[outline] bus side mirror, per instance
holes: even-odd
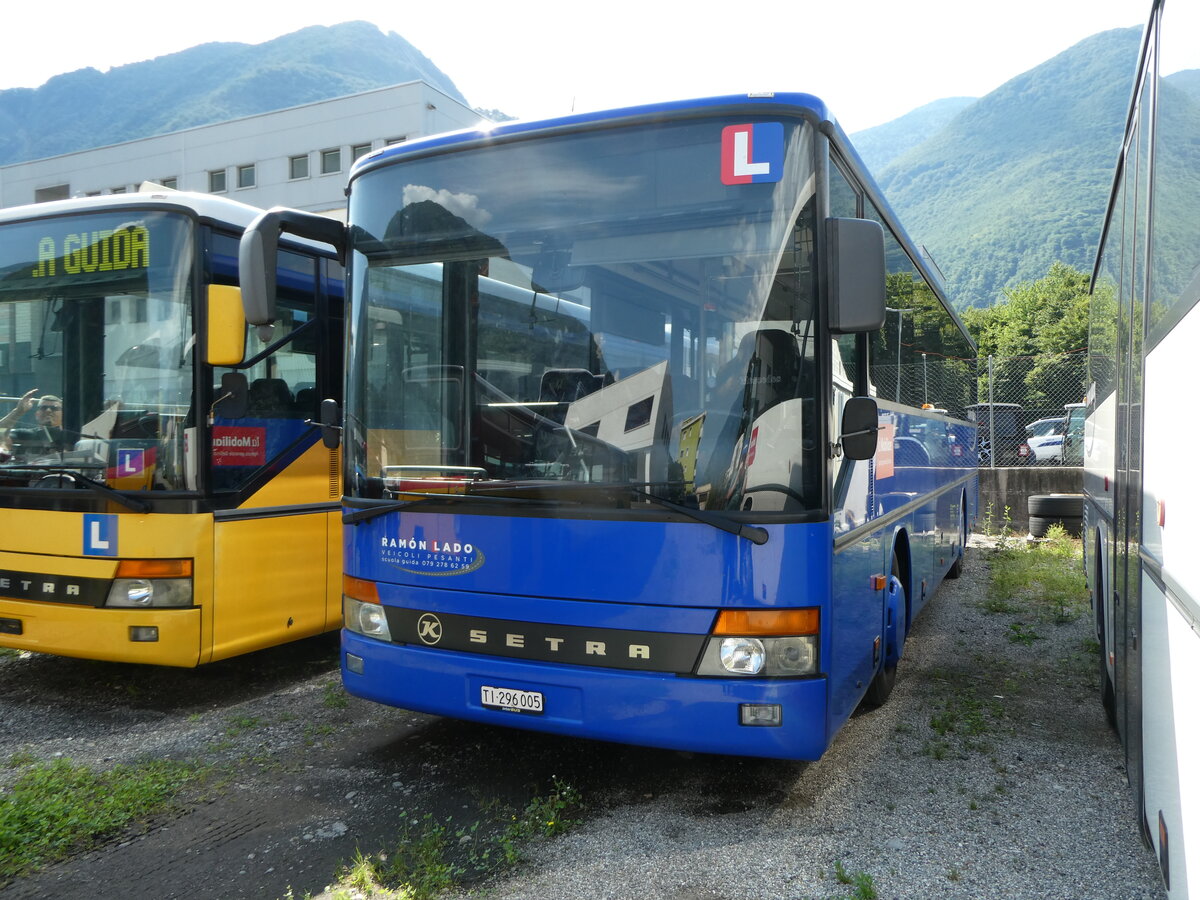
[[[320,407],[320,422],[322,441],[324,446],[329,449],[337,449],[340,444],[341,433],[342,429],[340,423],[341,415],[337,400],[327,398],[322,401]]]
[[[826,249],[829,295],[829,328],[835,335],[876,331],[884,325],[886,275],[883,228],[873,220],[851,218],[827,218],[826,223]]]
[[[239,243],[239,281],[241,285],[246,319],[258,328],[259,337],[269,340],[275,318],[277,255],[280,233],[286,232],[299,237],[331,245],[335,249],[339,261],[344,261],[346,244],[346,229],[342,223],[326,216],[280,207],[276,207],[261,214],[248,226]]]
[[[850,460],[866,460],[874,457],[878,441],[878,408],[874,398],[859,396],[848,399],[843,410],[840,442],[843,455]]]
[[[210,284],[207,290],[207,339],[205,347],[205,361],[212,366],[228,367],[240,364],[244,358],[245,350],[246,321],[243,311],[242,295],[237,286]]]

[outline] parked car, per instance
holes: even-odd
[[[1066,421],[1066,417],[1055,417],[1038,420],[1026,426],[1027,440],[1030,450],[1032,463],[1041,465],[1061,463]]]
[[[979,403],[967,406],[967,418],[971,421],[978,423],[980,458],[980,465],[1011,466],[1025,465],[1032,461],[1031,449],[1025,437],[1021,404],[1012,403]],[[995,435],[991,434],[994,426]]]

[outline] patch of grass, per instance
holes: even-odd
[[[869,873],[862,871],[851,873],[846,869],[841,860],[835,862],[835,877],[838,883],[854,887],[854,892],[849,896],[856,900],[878,900],[879,894],[872,877]]]
[[[333,898],[370,897],[382,900],[429,900],[446,890],[512,866],[522,858],[524,848],[532,841],[561,835],[578,823],[575,817],[583,804],[577,790],[555,778],[548,794],[534,796],[522,810],[507,809],[500,803],[488,803],[492,818],[457,826],[451,818],[440,822],[431,813],[407,823],[394,850],[367,856],[360,854],[340,872],[331,892]]]
[[[19,651],[12,648],[4,647],[0,647],[0,659],[9,658],[15,658],[19,656]]]
[[[1010,642],[1022,644],[1026,646],[1032,646],[1034,642],[1043,638],[1039,635],[1029,626],[1022,622],[1018,621],[1010,623],[1008,638]]]
[[[323,704],[326,708],[333,709],[346,709],[349,705],[349,698],[341,684],[340,681],[329,681],[324,683],[324,689]]]
[[[1087,611],[1089,604],[1086,580],[1082,569],[1082,542],[1070,536],[1058,525],[1052,525],[1043,541],[1028,545],[1013,541],[995,551],[990,560],[991,582],[985,608],[995,612],[1030,613],[1039,620],[1059,624],[1071,622]]]
[[[146,818],[169,809],[184,789],[202,779],[206,770],[195,764],[158,760],[118,766],[102,773],[62,758],[50,763],[32,763],[9,788],[0,793],[0,884],[41,865],[64,858],[77,851],[99,844]]]
[[[257,729],[265,724],[262,719],[252,716],[238,716],[228,719],[228,724],[225,730],[226,735],[230,737],[235,737],[246,731],[251,731]]]

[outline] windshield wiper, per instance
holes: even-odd
[[[32,470],[68,480],[74,487],[84,489],[117,503],[136,513],[147,513],[153,508],[148,501],[115,490],[82,475],[79,471],[69,468],[39,465],[26,465],[19,467],[23,470]]]
[[[594,483],[547,481],[514,482],[498,486],[486,486],[486,493],[498,497],[513,491],[548,490],[563,493],[578,491],[612,492],[630,494],[701,523],[751,541],[759,545],[766,543],[770,534],[763,528],[739,522],[720,514],[686,506],[656,495],[633,483],[615,482],[598,482]],[[685,482],[668,482],[664,486],[682,486]]]
[[[450,501],[459,501],[476,500],[507,503],[541,503],[545,501],[534,499],[509,497],[472,493],[461,494],[457,493],[424,493],[406,490],[401,493],[417,498],[412,500],[403,500],[383,501],[342,515],[343,524],[356,524],[390,512],[404,510],[420,505],[424,505],[433,500]]]

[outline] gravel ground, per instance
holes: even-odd
[[[743,795],[726,789],[706,815],[698,815],[688,791],[672,791],[607,811],[564,837],[536,848],[524,868],[481,888],[487,898],[624,898],[686,900],[870,897],[871,893],[839,882],[835,872],[869,875],[880,898],[1000,900],[1036,898],[1148,900],[1165,897],[1152,856],[1140,839],[1119,745],[1104,720],[1095,685],[1096,656],[1083,647],[1089,632],[1086,616],[1065,624],[985,610],[988,554],[977,537],[963,578],[947,582],[913,627],[894,694],[882,709],[856,714],[819,763],[789,765],[752,763]],[[1011,637],[1033,631],[1026,644]]]
[[[454,813],[470,822],[477,805],[498,793],[518,802],[556,776],[577,788],[586,802],[579,825],[564,837],[532,844],[517,869],[464,890],[457,897],[666,900],[824,900],[828,898],[1154,900],[1164,897],[1153,858],[1138,834],[1120,748],[1104,720],[1095,685],[1096,656],[1083,647],[1089,631],[1085,616],[1063,625],[1022,611],[986,612],[987,550],[973,549],[963,578],[946,583],[913,626],[894,695],[883,708],[854,715],[822,760],[812,764],[693,755],[565,739],[429,717],[346,698],[337,682],[335,644],[326,638],[185,672],[37,657],[0,657],[0,763],[19,753],[104,766],[146,754],[233,761],[240,767],[236,787],[192,813],[0,888],[0,898],[45,898],[278,898],[292,885],[298,898],[318,893],[354,853],[384,850],[408,816]],[[838,869],[870,881],[878,894],[837,881]],[[0,765],[0,789],[20,770]]]

